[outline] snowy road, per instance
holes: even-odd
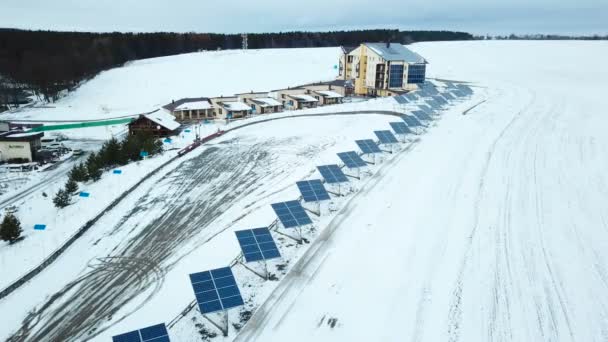
[[[597,58],[608,50],[607,44],[524,43],[475,45],[473,49],[460,43],[428,45],[427,55],[436,56],[435,65],[445,63],[446,77],[465,78],[464,71],[487,88],[488,100],[466,114],[451,112],[408,153],[397,156],[393,166],[354,199],[331,224],[334,233],[316,242],[312,254],[304,256],[236,339],[240,341],[608,341],[608,216],[605,206],[608,195],[607,161],[608,149],[608,120],[604,112],[608,103],[600,91],[608,70]],[[583,57],[598,76],[572,87],[571,82],[581,77],[572,61]],[[535,61],[513,58],[512,50],[531,49],[538,56]],[[454,64],[465,70],[448,71]],[[448,56],[443,62],[437,50]],[[551,59],[559,49],[561,58]]]

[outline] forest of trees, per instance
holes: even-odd
[[[94,76],[101,71],[118,66],[133,60],[206,50],[231,49],[241,48],[241,36],[236,34],[172,33],[103,33],[32,31],[9,29],[0,29],[0,108],[23,101],[24,90],[48,102],[55,101],[63,91],[73,90],[80,82]],[[314,32],[296,32],[249,34],[248,39],[250,49],[341,46],[354,46],[367,41],[390,41],[404,44],[421,41],[468,40],[475,38],[471,34],[460,32],[437,31],[362,30],[360,31]]]

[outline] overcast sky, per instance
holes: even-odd
[[[594,33],[608,34],[608,0],[371,0],[161,0],[0,0],[0,27],[32,29],[93,31],[166,31],[222,32],[226,33],[301,30],[324,30],[370,28],[430,29],[462,30],[478,34],[541,33],[588,34]]]

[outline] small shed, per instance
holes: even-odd
[[[129,134],[134,134],[143,133],[150,134],[156,137],[164,137],[178,134],[178,130],[180,125],[171,114],[162,109],[149,114],[143,114],[129,124]]]

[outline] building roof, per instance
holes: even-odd
[[[259,92],[249,91],[251,92],[240,93],[234,94],[238,96],[239,95],[246,95],[255,94],[253,95],[259,94],[257,95],[262,94],[266,94],[269,92],[262,92],[264,91]]]
[[[332,91],[316,91],[314,92],[318,93],[323,96],[327,98],[340,98],[344,97],[340,94]]]
[[[336,79],[334,80],[321,82],[311,83],[299,86],[298,89],[304,87],[314,86],[325,85],[337,86],[339,87],[352,86],[352,82],[343,80],[344,79]],[[293,88],[291,89],[295,89],[297,88]]]
[[[198,110],[211,109],[212,107],[211,103],[207,100],[201,100],[203,101],[199,101],[187,102],[183,103],[174,108],[174,110]]]
[[[401,44],[397,43],[364,43],[367,47],[379,55],[384,59],[388,61],[404,61],[408,63],[426,63],[426,61],[423,57],[412,51],[407,48]]]
[[[282,103],[273,98],[272,98],[266,97],[268,98],[252,98],[251,101],[258,103],[260,106],[265,107],[276,106],[280,106],[283,104]]]
[[[163,106],[163,108],[168,110],[172,112],[173,111],[174,111],[176,107],[180,106],[183,104],[191,102],[207,101],[210,100],[206,97],[198,97],[196,98],[184,98],[174,101],[173,102]]]
[[[294,98],[300,102],[317,102],[319,101],[315,98],[309,95],[305,94],[291,94],[287,96]]]
[[[348,54],[357,48],[356,46],[341,46],[342,53],[344,54]]]
[[[174,116],[162,110],[159,110],[152,113],[140,115],[144,117],[171,131],[175,131],[181,125],[175,120]]]
[[[14,131],[11,131],[0,134],[0,141],[31,141],[42,138],[45,134],[42,132],[34,132]]]
[[[242,102],[235,101],[233,102],[220,102],[220,106],[221,105],[226,109],[232,111],[236,111],[251,110],[250,106]]]

